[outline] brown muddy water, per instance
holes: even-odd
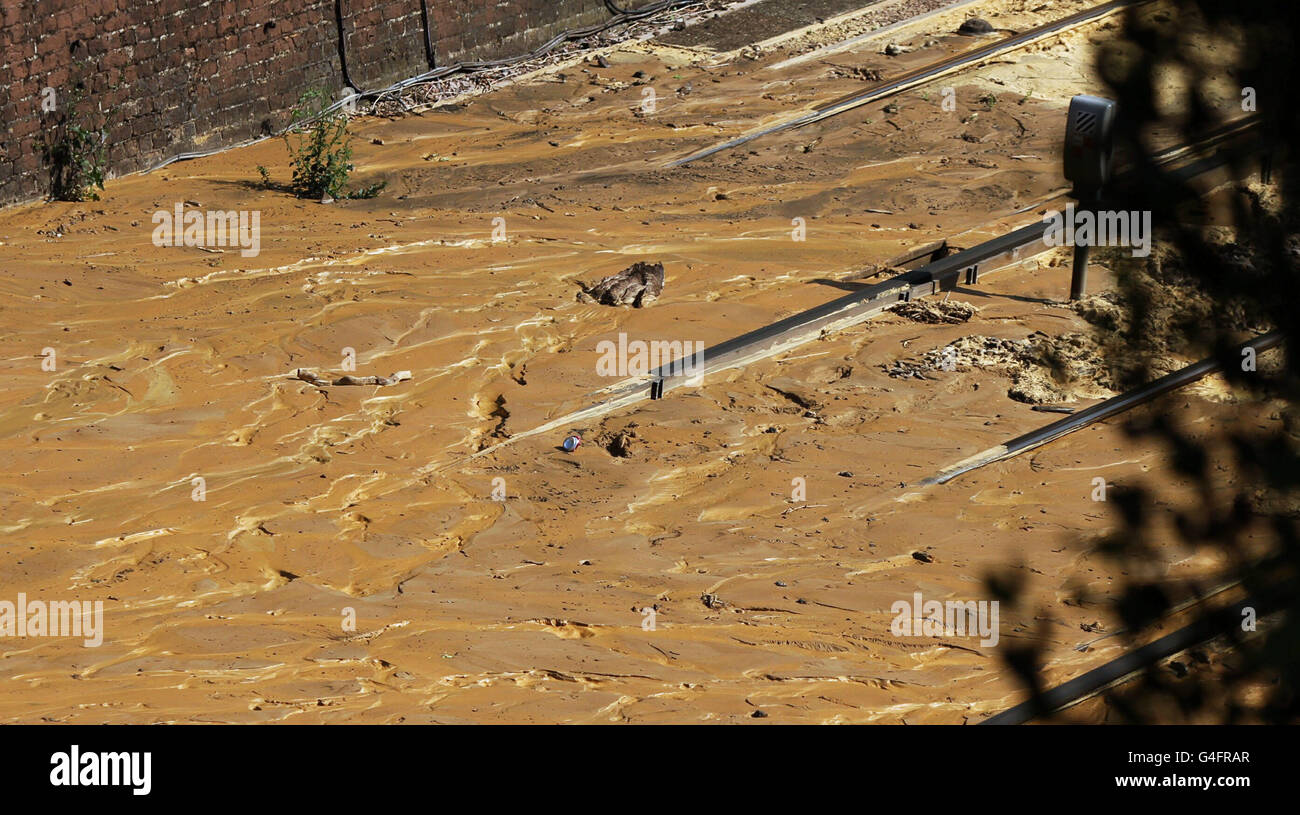
[[[889,35],[915,50],[886,57],[879,41],[775,71],[768,67],[799,52],[776,48],[756,59],[695,47],[629,43],[608,51],[608,69],[577,61],[421,115],[354,120],[358,180],[389,179],[379,198],[321,204],[258,188],[257,165],[288,181],[285,147],[275,141],[110,182],[101,202],[37,204],[0,212],[4,388],[0,389],[0,558],[6,598],[103,601],[104,643],[93,649],[68,636],[3,639],[2,722],[974,722],[1019,700],[1021,688],[979,638],[894,637],[889,629],[898,600],[987,600],[983,577],[1001,567],[1022,575],[1033,603],[1001,610],[1001,647],[1032,636],[1046,640],[1049,679],[1064,680],[1120,653],[1116,639],[1074,650],[1114,624],[1100,607],[1065,602],[1079,585],[1105,598],[1126,580],[1090,543],[1115,523],[1107,504],[1092,501],[1094,480],[1158,479],[1177,487],[1156,449],[1135,448],[1117,426],[1098,426],[939,488],[908,487],[953,462],[1054,419],[1010,398],[1005,374],[975,367],[893,379],[886,369],[971,334],[1013,339],[1087,329],[1065,300],[1070,276],[1061,254],[1046,254],[951,294],[979,310],[966,324],[921,324],[892,313],[655,401],[472,455],[600,399],[599,343],[619,338],[715,343],[844,294],[850,275],[940,237],[963,247],[1033,219],[1062,187],[1058,149],[1069,95],[1100,90],[1090,55],[1114,24],[1103,21],[890,100],[673,171],[663,162],[866,86],[858,68],[897,73],[978,44],[951,35],[967,9]],[[154,213],[185,209],[260,212],[260,253],[153,245]],[[579,302],[578,289],[640,260],[665,264],[664,296],[641,310]],[[1208,431],[1232,416],[1268,417],[1208,385],[1177,396],[1187,423]],[[999,0],[980,9],[998,28],[1023,29],[1087,5]],[[299,367],[333,377],[412,373],[396,385],[318,386],[293,377]],[[1170,574],[1213,566],[1170,550]],[[558,448],[570,430],[586,441],[573,455]]]

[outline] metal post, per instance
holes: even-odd
[[[1112,150],[1117,107],[1114,101],[1087,95],[1075,95],[1071,100],[1068,114],[1063,159],[1064,177],[1072,183],[1082,211],[1094,211],[1099,208],[1102,190],[1106,188],[1112,172]],[[1074,244],[1070,300],[1075,301],[1085,296],[1090,246]]]
[[[1087,269],[1091,246],[1075,244],[1073,251],[1073,262],[1070,297],[1071,301],[1079,300],[1085,296],[1087,280]]]
[[[1080,244],[1076,242],[1073,248],[1073,260],[1070,297],[1070,301],[1076,301],[1086,296],[1087,276],[1087,270],[1091,248],[1090,244]],[[1079,195],[1079,206],[1076,210],[1076,218],[1079,212],[1095,212],[1100,208],[1099,195],[1085,195]]]

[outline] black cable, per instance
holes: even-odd
[[[361,87],[353,81],[349,73],[346,49],[346,39],[342,4],[342,0],[335,0],[336,17],[338,36],[338,49],[344,82],[356,92],[364,93]]]
[[[426,0],[420,0],[420,6],[424,35],[427,65],[431,69],[437,69],[435,45],[435,39],[431,31],[431,19],[429,14]]]
[[[661,0],[661,2],[653,3],[640,9],[621,9],[611,0],[604,0],[607,9],[613,14],[631,18],[652,14],[676,6],[688,4],[687,0]]]
[[[510,66],[514,64],[543,56],[563,42],[595,34],[619,24],[630,22],[673,8],[697,5],[703,0],[664,0],[643,8],[620,14],[604,22],[583,28],[564,31],[530,53],[492,60],[458,62],[452,65],[441,67],[401,82],[381,92],[363,92],[363,96],[378,96],[452,73]]]

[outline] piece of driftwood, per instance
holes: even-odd
[[[1061,413],[1066,414],[1073,414],[1076,408],[1062,406],[1040,405],[1031,405],[1031,410],[1039,412]]]
[[[375,385],[385,386],[413,378],[410,371],[399,371],[387,377],[377,376],[359,376],[345,375],[334,380],[330,380],[308,369],[296,369],[294,377],[320,387],[329,385],[340,386]]]

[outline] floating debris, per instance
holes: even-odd
[[[590,287],[583,286],[583,291],[578,294],[578,300],[585,302],[593,301],[612,306],[630,305],[639,308],[657,299],[663,291],[665,280],[665,273],[662,263],[651,264],[638,261],[623,271],[607,277]]]
[[[372,385],[385,386],[411,379],[413,374],[408,370],[400,371],[387,377],[377,376],[359,376],[344,375],[331,381],[308,369],[296,369],[294,378],[308,382],[319,387],[330,385],[339,386],[353,386]]]
[[[1062,406],[1042,405],[1032,405],[1031,410],[1039,412],[1044,412],[1068,414],[1072,414],[1075,412],[1075,408]]]
[[[981,369],[1007,376],[1012,380],[1007,395],[1014,400],[1032,405],[1071,402],[1081,398],[1106,398],[1114,394],[1114,382],[1094,339],[1087,334],[1075,332],[1054,336],[1036,332],[1024,340],[1016,340],[978,335],[961,338],[944,347],[933,349],[922,354],[919,362],[899,361],[884,369],[894,378],[906,378],[910,372],[930,370],[959,371]]]
[[[912,300],[895,306],[889,310],[894,313],[916,322],[931,324],[954,324],[968,322],[977,312],[977,308],[971,304],[959,301]]]

